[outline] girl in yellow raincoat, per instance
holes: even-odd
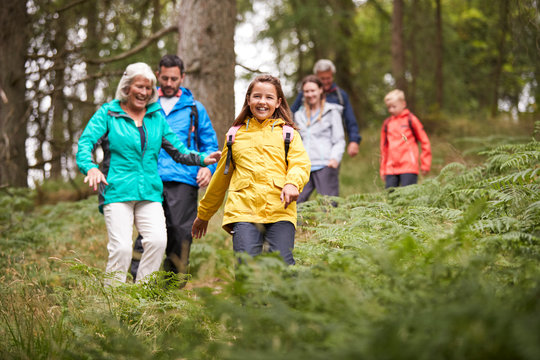
[[[234,141],[231,146],[224,146],[222,156],[205,194],[198,207],[198,213],[192,228],[193,238],[199,238],[205,234],[210,219],[220,207],[228,189],[228,195],[224,211],[223,228],[233,235],[233,248],[235,252],[244,252],[254,256],[261,253],[264,239],[268,242],[271,251],[278,251],[286,263],[291,264],[295,263],[292,253],[297,219],[296,200],[309,178],[310,170],[310,161],[298,132],[294,130],[287,155],[285,150],[284,133],[283,127],[287,125],[294,128],[291,113],[278,78],[268,75],[262,75],[255,78],[249,85],[242,110],[232,125],[238,127]],[[231,150],[232,161],[227,161]]]

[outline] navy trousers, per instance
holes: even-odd
[[[294,265],[295,263],[292,253],[294,247],[295,229],[294,225],[288,221],[279,221],[275,223],[263,224],[259,224],[244,222],[240,222],[233,224],[233,248],[236,253],[244,252],[252,256],[261,255],[264,239],[268,242],[270,251],[278,251],[285,262],[290,265]]]
[[[386,185],[385,188],[389,188],[393,187],[404,186],[415,184],[417,183],[417,181],[418,175],[413,173],[403,173],[405,174],[390,175],[386,175],[385,178]]]

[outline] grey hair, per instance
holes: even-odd
[[[129,88],[133,82],[134,78],[138,76],[142,76],[150,81],[152,86],[152,95],[148,103],[149,104],[153,103],[158,101],[158,97],[156,85],[157,81],[155,76],[150,66],[143,62],[139,62],[128,65],[126,69],[121,78],[116,91],[115,98],[123,103],[127,100]]]
[[[315,64],[313,68],[313,73],[316,74],[319,72],[331,71],[334,75],[336,73],[336,69],[335,66],[331,60],[325,59],[319,59]]]

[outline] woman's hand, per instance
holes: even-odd
[[[99,183],[103,182],[106,185],[108,185],[106,178],[102,172],[97,168],[92,168],[87,172],[87,176],[84,179],[84,183],[88,182],[89,186],[89,187],[93,187],[94,191],[96,191]]]
[[[205,235],[207,230],[208,225],[208,221],[204,220],[201,219],[197,217],[194,222],[192,226],[192,237],[198,239]]]
[[[285,208],[287,208],[290,203],[297,200],[299,196],[299,192],[297,187],[295,185],[291,184],[285,184],[285,185],[282,190],[281,197],[280,195],[281,202],[285,204]]]
[[[221,151],[217,151],[208,155],[204,160],[204,164],[206,165],[210,165],[215,163],[218,162],[221,157]]]
[[[330,160],[327,165],[328,167],[332,168],[337,169],[339,165],[339,162],[338,161],[334,159],[330,159]]]

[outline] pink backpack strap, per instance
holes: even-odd
[[[242,125],[237,125],[232,127],[227,131],[226,135],[226,139],[228,150],[225,167],[224,172],[225,175],[227,175],[229,171],[229,169],[231,162],[234,166],[234,161],[232,157],[232,144],[234,143],[236,134]]]
[[[284,141],[287,141],[287,139],[289,139],[288,142],[292,141],[292,140],[294,136],[294,128],[289,125],[283,125],[283,137]],[[290,136],[287,136],[288,135]]]
[[[238,125],[231,127],[227,132],[226,134],[227,146],[230,141],[231,145],[234,143],[236,134],[239,129],[242,125]]]

